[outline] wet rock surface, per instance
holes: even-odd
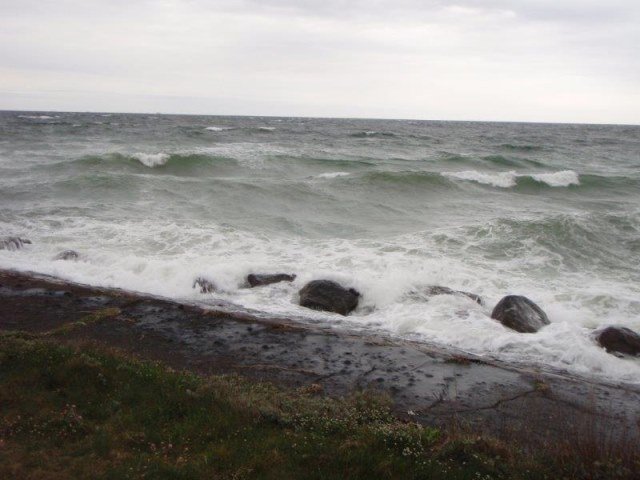
[[[57,254],[54,259],[57,260],[74,261],[78,260],[80,256],[79,253],[73,250],[66,250]]]
[[[281,273],[277,274],[249,274],[247,277],[247,283],[251,288],[268,285],[281,282],[291,282],[295,280],[296,276],[295,274],[288,274]]]
[[[618,326],[610,326],[596,332],[596,341],[610,353],[618,353],[627,355],[640,356],[640,335],[629,328]]]
[[[95,341],[127,351],[139,357],[161,361],[173,367],[205,374],[234,373],[258,380],[296,387],[320,385],[324,394],[341,395],[360,389],[374,389],[391,395],[397,414],[425,424],[449,424],[455,420],[508,438],[521,437],[524,441],[539,442],[552,436],[564,439],[580,434],[580,426],[597,424],[606,425],[608,434],[638,437],[638,406],[640,402],[640,387],[601,384],[574,377],[542,373],[536,369],[518,368],[426,345],[299,325],[282,318],[257,318],[248,314],[213,310],[113,289],[93,288],[47,279],[0,271],[0,329],[44,333],[108,308],[120,313],[96,322],[79,322],[80,326],[58,337],[46,336],[57,341]]]
[[[217,291],[217,287],[214,282],[203,277],[197,277],[194,281],[192,288],[199,288],[201,293],[212,293]]]
[[[338,313],[342,315],[347,315],[357,307],[360,294],[354,289],[348,289],[344,287],[336,282],[328,280],[315,280],[308,283],[299,291],[300,305],[307,308],[318,310]]]
[[[492,311],[491,318],[497,320],[506,327],[521,333],[535,333],[541,328],[550,323],[549,319],[544,311],[532,301],[526,297],[517,295],[510,295],[501,299]]]

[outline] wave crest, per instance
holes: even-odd
[[[516,151],[523,152],[529,152],[542,150],[544,148],[540,145],[524,144],[512,144],[507,143],[499,146],[506,150]]]
[[[142,164],[150,168],[165,165],[169,160],[171,156],[169,154],[160,152],[161,153],[136,153],[130,156],[134,159],[137,160]]]
[[[340,177],[349,176],[350,174],[349,172],[345,172],[339,171],[341,172],[329,172],[320,174],[316,176],[316,178],[323,179],[330,179]]]
[[[366,131],[363,131],[359,132],[353,133],[349,136],[356,138],[361,138],[382,137],[380,138],[389,137],[396,137],[396,134],[391,132]]]
[[[41,115],[18,115],[18,118],[29,119],[33,119],[46,120],[50,119],[59,118],[59,116]]]
[[[545,183],[553,187],[564,187],[572,185],[580,185],[579,176],[575,171],[569,170],[565,170],[563,171],[531,175],[534,180]]]
[[[569,170],[554,172],[535,174],[519,174],[514,171],[498,172],[481,172],[473,170],[468,171],[452,172],[443,172],[442,175],[450,179],[457,180],[470,181],[501,188],[513,188],[523,181],[533,181],[545,184],[552,187],[567,187],[573,185],[580,185],[579,176],[576,172]]]

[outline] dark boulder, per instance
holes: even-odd
[[[212,293],[218,290],[217,289],[216,285],[211,281],[203,277],[197,277],[194,281],[192,288],[200,287],[200,293]]]
[[[640,355],[640,335],[629,328],[617,326],[610,326],[596,332],[596,341],[609,352],[621,353],[631,355]]]
[[[484,305],[483,299],[478,295],[472,293],[450,289],[450,288],[442,286],[429,286],[425,291],[426,295],[430,296],[441,295],[459,295],[465,296],[472,300],[480,305]]]
[[[285,281],[287,282],[291,282],[295,280],[296,276],[295,274],[249,274],[247,277],[247,283],[252,287],[262,286]]]
[[[300,301],[300,305],[307,308],[338,313],[345,316],[357,307],[360,293],[354,289],[346,289],[336,282],[328,280],[315,280],[308,283],[299,291]]]
[[[516,331],[523,333],[534,333],[544,326],[550,323],[548,318],[544,311],[533,302],[524,296],[510,295],[505,297],[495,306],[490,317],[497,320],[507,327]]]
[[[21,249],[24,245],[33,243],[29,240],[18,237],[2,237],[0,240],[0,250],[6,249],[12,251]]]
[[[66,250],[62,252],[60,252],[57,256],[56,254],[55,260],[70,260],[74,261],[79,259],[79,253],[73,250]]]

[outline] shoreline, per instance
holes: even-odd
[[[342,335],[366,338],[375,342],[390,343],[409,346],[415,349],[442,356],[444,358],[463,357],[472,362],[486,364],[502,369],[544,375],[587,384],[640,391],[640,384],[619,379],[609,380],[601,375],[580,373],[549,364],[514,360],[488,354],[470,352],[452,345],[446,345],[417,337],[405,336],[381,329],[366,332],[366,328],[343,323],[333,324],[301,315],[272,313],[259,310],[254,307],[247,307],[220,299],[210,302],[171,297],[138,290],[132,290],[125,288],[84,283],[50,274],[28,270],[0,267],[0,273],[22,275],[32,280],[72,287],[77,287],[110,294],[121,294],[165,302],[201,310],[208,313],[227,317],[231,319],[275,325],[282,325],[332,335]]]
[[[0,330],[39,333],[64,330],[62,341],[90,341],[117,348],[145,359],[161,361],[174,368],[205,374],[239,374],[250,379],[294,387],[314,385],[328,396],[342,396],[361,389],[380,391],[391,397],[396,415],[428,425],[445,425],[455,421],[503,437],[514,437],[532,442],[547,438],[563,438],[578,433],[586,425],[602,425],[610,436],[640,438],[637,409],[640,399],[640,386],[599,383],[574,376],[509,365],[425,344],[304,324],[281,318],[256,317],[248,313],[234,313],[123,290],[82,285],[39,274],[0,270]]]

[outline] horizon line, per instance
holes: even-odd
[[[180,113],[132,111],[97,111],[85,110],[81,111],[69,110],[38,110],[16,109],[6,109],[0,108],[0,113],[14,112],[27,113],[45,113],[100,114],[137,115],[195,116],[210,117],[281,118],[317,119],[326,120],[375,120],[398,121],[439,122],[462,123],[493,123],[516,124],[563,125],[606,126],[617,126],[640,127],[640,123],[610,123],[606,122],[602,123],[580,122],[541,121],[529,120],[467,120],[445,119],[406,118],[384,117],[376,117],[322,116],[296,115],[275,115],[253,114],[214,114],[192,113]]]

